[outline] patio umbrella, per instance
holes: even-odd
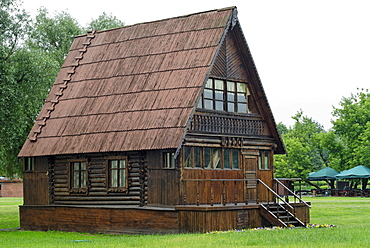
[[[335,180],[336,178],[336,176],[339,172],[329,167],[326,167],[316,172],[313,172],[309,173],[308,180],[314,181],[331,180]]]
[[[335,177],[339,172],[329,167],[326,167],[316,172],[313,172],[309,173],[308,180],[313,181],[326,181],[332,189],[336,187],[334,187],[334,182],[336,179],[336,177]]]
[[[370,168],[367,167],[362,165],[360,165],[351,169],[343,171],[336,176],[337,179],[362,179],[362,188],[363,190],[367,188],[366,187],[368,181],[370,177]]]
[[[340,172],[336,177],[338,179],[363,179],[370,178],[370,168],[367,167],[362,165],[360,165],[351,169]]]

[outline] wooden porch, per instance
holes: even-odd
[[[237,210],[237,215],[232,218],[236,218],[237,222],[232,229],[238,229],[263,226],[281,226],[285,227],[294,226],[301,226],[305,227],[310,222],[309,211],[310,205],[293,192],[277,179],[274,179],[273,189],[267,185],[260,179],[182,179],[182,205],[176,206],[175,210],[184,211],[189,211],[188,215],[192,215],[195,218],[206,218],[198,213],[201,212],[230,211]],[[286,195],[280,195],[275,192],[278,187],[285,189]],[[211,225],[215,227],[219,218],[216,218],[216,222]],[[289,201],[288,194],[293,200]],[[202,222],[198,220],[198,225]],[[192,229],[197,227],[193,225]],[[201,229],[196,231],[205,231]]]

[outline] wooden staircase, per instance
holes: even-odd
[[[287,209],[287,207],[282,204],[276,203],[272,203],[274,204],[261,204],[261,215],[266,219],[273,225],[277,226],[290,227],[294,226],[297,227],[306,227],[306,225],[291,212]]]

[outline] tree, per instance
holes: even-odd
[[[44,8],[38,9],[38,13],[34,25],[34,27],[29,37],[28,44],[31,47],[35,49],[39,49],[46,52],[50,56],[54,56],[54,59],[58,61],[61,66],[69,50],[75,36],[79,35],[83,33],[82,29],[76,20],[70,16],[67,12],[56,12],[54,16],[50,16],[48,11]]]
[[[21,50],[21,44],[30,27],[28,25],[29,21],[29,17],[24,10],[19,9],[17,1],[5,0],[0,0],[0,145],[0,173],[12,176],[13,174],[20,173],[20,166],[16,159],[17,148],[19,152],[19,142],[17,142],[20,133],[17,124],[22,125],[21,119],[16,118],[21,114],[22,115],[20,100],[20,96],[22,85],[19,79],[23,79],[18,74],[20,68],[17,68],[17,57]]]
[[[342,99],[338,108],[334,108],[333,116],[337,118],[333,123],[333,129],[343,142],[345,151],[345,170],[361,164],[364,165],[370,165],[370,151],[369,147],[370,133],[370,94],[367,90],[361,89],[357,94],[353,94],[349,97]]]
[[[292,117],[295,121],[293,127],[287,128],[282,124],[278,124],[278,129],[283,139],[287,152],[287,156],[283,155],[275,155],[275,167],[276,177],[290,177],[307,178],[309,172],[319,170],[329,163],[327,151],[323,146],[321,146],[319,141],[323,138],[326,132],[323,129],[322,125],[303,115],[303,111],[299,111],[296,115]]]
[[[91,20],[86,29],[86,32],[89,31],[96,29],[97,30],[102,30],[114,28],[124,26],[124,22],[120,21],[117,17],[110,15],[112,14],[109,15],[104,12],[96,19]]]

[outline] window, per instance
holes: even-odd
[[[73,162],[70,162],[71,178],[71,192],[78,193],[82,193],[87,192],[87,169],[86,162],[84,161],[77,161]]]
[[[108,160],[108,191],[111,192],[126,192],[127,190],[127,164],[126,159],[110,159],[112,160]]]
[[[224,149],[224,158],[223,156],[224,162],[224,169],[239,169],[239,154],[238,149]]]
[[[248,97],[250,94],[246,83],[229,81],[211,78],[207,80],[202,96],[202,99],[199,100],[198,108],[210,109],[212,110],[225,111],[239,113],[249,113],[248,104]]]
[[[265,150],[261,150],[259,153],[258,163],[259,165],[259,169],[266,170],[270,169],[269,160],[270,155],[270,151]]]
[[[239,149],[224,148],[226,149],[217,148],[201,147],[196,147],[184,146],[183,161],[184,167],[188,168],[213,169],[239,169]]]
[[[176,153],[172,152],[164,152],[163,154],[164,164],[164,168],[171,169],[175,168],[175,163],[174,154]]]
[[[34,170],[34,166],[35,158],[33,157],[27,157],[25,158],[24,159],[24,171],[27,172],[32,172]]]

